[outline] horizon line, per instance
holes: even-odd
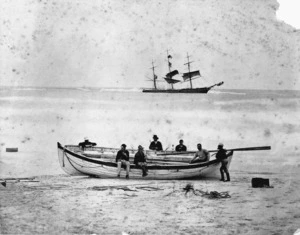
[[[142,89],[147,89],[143,87],[97,87],[79,86],[6,86],[0,85],[0,88],[40,88],[59,89],[95,89],[93,90],[100,89]],[[300,90],[296,89],[270,89],[252,88],[214,88],[214,90],[254,90],[273,91],[300,91]]]

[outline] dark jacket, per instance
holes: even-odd
[[[116,157],[116,162],[118,162],[118,160],[122,160],[129,161],[129,154],[128,150],[119,150]]]
[[[176,146],[175,150],[179,152],[183,151],[187,151],[187,149],[185,145],[180,145],[180,144]]]
[[[143,152],[139,152],[139,150],[135,155],[134,160],[134,164],[138,164],[138,162],[146,162],[146,157],[144,153]]]
[[[217,153],[216,155],[216,159],[220,161],[224,160],[228,158],[228,154],[227,156],[226,151],[225,149],[220,149]]]
[[[157,141],[155,144],[155,141],[152,141],[149,147],[150,150],[153,150],[162,151],[163,149],[162,145],[160,141]]]
[[[82,150],[83,150],[88,147],[96,146],[98,144],[88,141],[90,140],[86,140],[83,142],[81,142],[77,145],[80,145],[78,146],[82,148]]]

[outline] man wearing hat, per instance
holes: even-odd
[[[129,158],[129,153],[127,149],[126,151],[126,144],[122,144],[121,147],[121,148],[118,152],[116,158],[116,160],[118,168],[118,175],[116,176],[120,177],[121,167],[122,166],[126,167],[126,178],[129,178],[130,165]]]
[[[147,165],[146,161],[146,157],[144,153],[143,148],[140,144],[138,147],[138,151],[135,155],[134,160],[134,164],[142,169],[143,174],[142,176],[144,177],[148,175]]]
[[[92,147],[92,146],[96,146],[98,144],[89,141],[88,137],[85,137],[84,140],[84,142],[80,142],[78,145],[80,146],[78,147],[81,147],[84,152],[85,148]]]
[[[220,161],[221,163],[220,171],[221,175],[221,181],[224,181],[225,183],[224,173],[226,174],[227,180],[225,181],[230,181],[230,175],[228,169],[228,157],[233,154],[233,151],[230,151],[227,155],[227,151],[222,147],[225,146],[221,143],[219,143],[218,146],[218,151],[216,155],[216,159]]]
[[[153,135],[153,140],[155,140],[151,142],[149,148],[151,150],[162,151],[163,149],[161,142],[157,140],[159,139],[157,135]]]

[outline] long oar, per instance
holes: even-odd
[[[228,149],[225,150],[229,151],[249,151],[264,150],[270,150],[271,148],[271,146],[261,146],[259,147],[252,147],[240,148]],[[207,152],[216,152],[219,150],[210,150]]]
[[[270,150],[271,148],[271,146],[261,146],[257,147],[249,147],[241,148],[225,149],[228,151],[249,151],[266,150]],[[177,152],[161,153],[157,153],[157,155],[183,155],[196,153],[196,151],[188,151],[184,152]],[[208,150],[208,152],[216,152],[219,150]]]

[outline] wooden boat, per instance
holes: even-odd
[[[201,77],[200,71],[199,70],[193,71],[191,71],[190,66],[191,63],[189,59],[189,55],[187,55],[187,63],[184,64],[188,66],[188,72],[182,74],[183,81],[182,82],[187,82],[188,80],[190,84],[190,88],[176,89],[174,89],[174,84],[179,83],[181,82],[180,80],[172,78],[175,76],[179,74],[178,70],[172,70],[172,64],[169,60],[173,57],[167,52],[168,65],[169,71],[165,76],[164,79],[167,83],[171,85],[171,89],[158,89],[156,84],[157,80],[157,76],[155,73],[155,68],[153,60],[152,62],[152,66],[151,68],[153,72],[153,79],[149,80],[153,82],[154,88],[152,89],[143,89],[143,92],[152,93],[208,93],[212,88],[216,86],[220,86],[224,84],[224,82],[220,82],[213,85],[207,87],[193,88],[192,81],[194,79]]]
[[[154,151],[146,150],[145,153],[148,159],[148,174],[146,177],[142,177],[142,170],[133,164],[133,157],[137,150],[129,150],[130,154],[130,179],[155,179],[159,180],[170,179],[168,180],[208,177],[215,177],[219,175],[220,162],[214,159],[207,162],[190,164],[189,163],[193,156],[193,153],[182,154],[179,156],[170,154],[161,156]],[[79,148],[79,146],[73,145],[69,145],[63,146],[58,142],[58,152],[59,162],[62,168],[67,174],[74,175],[84,175],[93,176],[101,178],[117,178],[117,165],[115,161],[116,154],[119,149],[115,148],[92,147],[84,151]],[[126,171],[121,169],[121,178],[125,177]],[[229,158],[229,165],[232,158],[232,154]],[[160,153],[166,153],[168,152],[158,152]]]

